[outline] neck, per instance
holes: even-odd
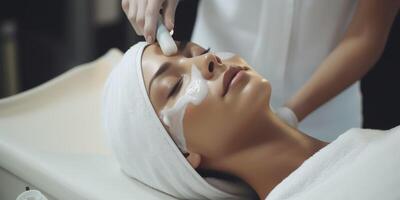
[[[226,166],[225,170],[239,177],[251,186],[257,193],[260,199],[265,199],[271,190],[285,178],[296,169],[307,159],[328,144],[311,137],[287,125],[283,122],[271,111],[267,111],[254,120],[254,123],[246,129],[250,133],[254,139],[254,145],[244,150],[237,153],[227,160]]]

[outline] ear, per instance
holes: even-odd
[[[201,155],[197,153],[191,152],[190,151],[187,157],[186,158],[187,160],[191,165],[195,170],[200,164],[201,162]]]

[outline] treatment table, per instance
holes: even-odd
[[[122,53],[116,49],[112,49],[103,56],[92,62],[78,66],[55,78],[35,88],[7,98],[0,99],[0,200],[13,200],[28,187],[39,190],[50,200],[56,199],[63,200],[102,200],[165,199],[175,199],[165,194],[157,191],[123,174],[105,141],[105,135],[101,122],[101,96],[104,83],[111,69],[122,57]]]

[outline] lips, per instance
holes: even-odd
[[[245,70],[246,69],[238,66],[230,66],[228,70],[227,69],[223,76],[223,92],[222,96],[225,96],[229,89],[229,86],[233,79],[241,70]]]

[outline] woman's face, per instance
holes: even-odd
[[[208,94],[199,105],[189,104],[186,109],[183,120],[183,127],[187,148],[191,152],[195,152],[202,155],[203,159],[216,159],[231,153],[238,151],[241,147],[241,140],[246,138],[246,129],[260,112],[264,112],[269,109],[270,87],[269,83],[253,70],[244,60],[237,56],[224,60],[212,53],[194,43],[188,43],[184,44],[178,42],[179,51],[176,55],[169,57],[163,55],[157,43],[148,46],[144,51],[142,59],[143,74],[147,91],[154,108],[159,116],[163,109],[172,107],[177,100],[184,94],[190,79],[181,79],[184,75],[191,76],[191,67],[197,67],[208,86]],[[234,77],[232,81],[228,81],[228,87],[224,87],[224,75],[228,75],[231,68],[231,72],[241,69]],[[164,124],[168,132],[172,131]]]

